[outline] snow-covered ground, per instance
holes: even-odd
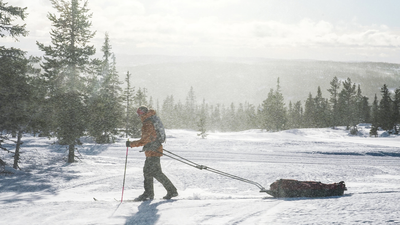
[[[53,144],[55,140],[24,136],[23,142],[21,170],[14,174],[0,175],[0,224],[133,224],[148,225],[161,224],[165,225],[188,224],[328,224],[400,224],[400,137],[384,137],[374,138],[368,137],[366,128],[361,126],[361,136],[351,136],[343,129],[299,129],[272,133],[256,130],[228,133],[210,133],[206,140],[199,138],[194,131],[178,130],[167,130],[168,139],[164,148],[197,163],[239,176],[259,183],[268,189],[271,183],[280,178],[319,181],[326,183],[345,181],[348,191],[341,197],[277,199],[260,192],[256,186],[197,169],[164,156],[161,161],[164,172],[178,188],[179,196],[176,200],[166,201],[160,199],[167,193],[161,185],[155,181],[156,200],[143,202],[119,202],[121,195],[126,152],[125,139],[120,139],[117,144],[99,145],[87,140],[79,149],[81,161],[73,164],[65,163],[66,147]],[[131,148],[129,152],[124,199],[133,199],[143,192],[142,166],[145,158],[138,148]],[[2,151],[0,157],[12,164],[11,154]],[[6,170],[13,170],[6,166]]]

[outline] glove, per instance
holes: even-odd
[[[130,141],[126,141],[126,147],[130,147],[131,142]]]

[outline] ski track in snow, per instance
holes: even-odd
[[[65,146],[53,145],[55,139],[34,138],[27,135],[23,138],[21,171],[16,171],[6,166],[6,170],[16,172],[16,174],[0,175],[0,224],[138,224],[142,225],[169,224],[202,224],[206,225],[237,224],[400,224],[400,137],[371,138],[366,136],[350,137],[344,129],[300,129],[272,133],[255,130],[227,133],[210,133],[206,140],[198,138],[195,131],[179,130],[167,130],[167,141],[164,148],[193,162],[242,177],[259,183],[268,189],[270,184],[279,178],[320,181],[326,183],[345,181],[348,189],[344,196],[321,198],[292,198],[276,199],[264,193],[259,193],[259,189],[255,186],[191,167],[164,156],[161,161],[164,172],[178,188],[179,196],[174,200],[166,201],[161,199],[166,193],[163,187],[155,181],[155,200],[142,202],[119,202],[121,195],[126,149],[124,139],[119,139],[117,143],[108,145],[95,144],[89,138],[84,141],[84,145],[79,147],[79,156],[81,160],[73,164],[65,164],[66,150]],[[142,169],[144,162],[144,153],[139,152],[140,148],[130,148],[127,167],[124,200],[133,199],[143,192],[143,180]],[[11,155],[1,151],[0,155],[8,164],[12,162]]]

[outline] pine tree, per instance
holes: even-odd
[[[347,78],[343,83],[343,88],[341,92],[339,93],[338,104],[338,109],[340,113],[342,120],[342,125],[345,125],[348,130],[351,126],[355,126],[357,124],[356,109],[355,105],[356,101],[356,85],[352,83],[350,78]]]
[[[235,114],[235,119],[234,123],[236,123],[237,129],[239,131],[246,130],[248,121],[247,120],[245,111],[244,106],[242,103],[239,103],[237,110]]]
[[[52,45],[46,46],[44,44],[37,42],[39,49],[44,52],[44,58],[45,62],[41,65],[45,72],[44,77],[47,80],[49,93],[47,97],[51,99],[50,105],[55,109],[55,123],[58,128],[55,132],[61,144],[69,145],[68,163],[75,162],[75,145],[80,143],[79,139],[83,134],[86,128],[86,107],[83,102],[86,94],[85,79],[85,74],[89,71],[91,62],[89,58],[95,54],[95,47],[89,45],[89,41],[94,37],[95,32],[90,31],[91,23],[89,20],[93,15],[88,13],[87,0],[81,5],[79,0],[73,0],[69,1],[63,0],[50,0],[53,6],[58,11],[59,15],[49,13],[48,18],[52,23],[53,28],[50,33]]]
[[[147,92],[146,88],[143,88],[143,92],[141,88],[139,88],[134,98],[134,102],[136,107],[139,107],[143,105],[148,106],[147,96]]]
[[[167,96],[162,105],[162,110],[161,116],[162,114],[162,119],[163,123],[166,128],[177,128],[175,121],[176,119],[174,112],[174,99],[172,95],[171,96]]]
[[[238,131],[243,130],[253,129],[257,127],[257,124],[255,111],[255,107],[247,102],[243,103],[239,103],[239,105],[235,114],[235,119],[233,122],[237,124],[236,128]]]
[[[362,97],[361,110],[361,118],[360,122],[367,123],[371,122],[371,108],[368,101],[369,100],[368,97],[364,96]]]
[[[234,103],[231,103],[228,109],[226,110],[225,117],[226,131],[237,131],[238,129],[238,124],[236,118],[236,108]]]
[[[375,136],[376,137],[378,135],[377,130],[378,132],[379,122],[379,108],[378,104],[377,95],[375,94],[374,100],[372,105],[371,114],[372,119],[371,117],[372,123],[370,133],[371,136]]]
[[[174,125],[179,128],[187,128],[187,124],[185,120],[181,118],[185,118],[186,114],[185,109],[185,107],[179,100],[178,103],[174,105],[173,113],[174,121]]]
[[[299,101],[294,104],[291,103],[291,101],[289,105],[288,118],[289,128],[300,128],[304,125],[302,125],[303,115],[303,109],[301,105],[301,101]]]
[[[305,103],[304,116],[304,126],[309,128],[314,127],[316,127],[315,116],[316,109],[315,104],[314,98],[313,98],[311,93],[309,93],[309,95]]]
[[[395,91],[395,93],[393,103],[392,115],[393,121],[395,125],[394,127],[395,133],[395,134],[399,134],[399,130],[398,127],[400,124],[400,88],[397,88]]]
[[[17,139],[16,144],[16,148],[14,152],[14,162],[13,167],[17,170],[20,157],[20,149],[22,136],[24,132],[28,132],[32,127],[32,126],[38,119],[39,108],[37,108],[40,96],[35,92],[36,87],[32,82],[34,78],[32,75],[36,75],[36,71],[33,67],[30,60],[25,57],[25,52],[17,49],[7,49],[3,47],[0,47],[0,81],[0,130],[7,133],[16,134]]]
[[[286,110],[283,96],[280,90],[279,78],[278,77],[277,84],[277,88],[275,92],[272,88],[270,91],[266,100],[264,100],[262,108],[263,112],[263,129],[274,131],[277,131],[285,129],[286,124],[287,120]]]
[[[339,113],[338,103],[338,99],[339,91],[341,83],[336,76],[335,76],[331,82],[330,81],[331,88],[327,90],[330,92],[331,96],[329,100],[329,101],[332,105],[331,118],[332,118],[331,122],[333,127],[340,125]]]
[[[191,129],[195,129],[196,127],[196,123],[195,125],[197,110],[196,98],[193,87],[191,87],[186,97],[185,108],[184,114],[183,121],[185,121],[186,126],[185,128]]]
[[[37,63],[40,59],[32,57],[26,58],[26,52],[19,49],[13,48],[6,48],[0,45],[0,131],[15,134],[17,138],[14,154],[14,159],[13,168],[18,169],[18,165],[20,158],[20,149],[22,142],[23,133],[29,131],[36,122],[38,117],[38,104],[40,96],[35,89],[40,87],[36,85],[40,84],[37,79],[38,70],[33,68],[33,63]],[[25,8],[10,6],[0,0],[0,37],[3,38],[8,36],[17,41],[19,36],[27,36],[28,32],[26,26],[12,23],[17,19],[25,19],[27,15]],[[6,164],[1,159],[0,164]],[[3,138],[0,135],[0,144]]]
[[[114,56],[111,51],[111,46],[108,34],[106,32],[105,37],[105,41],[102,48],[103,56],[100,66],[100,72],[93,81],[97,88],[93,89],[87,102],[90,118],[88,128],[89,134],[94,137],[97,143],[109,143],[114,142],[115,138],[114,137],[118,132],[117,128],[120,126],[123,112],[120,94],[121,90],[116,69],[116,61]]]
[[[218,104],[211,110],[210,123],[210,129],[214,131],[219,130],[221,130],[222,125],[221,116],[222,118],[221,111],[221,106],[222,105]]]
[[[258,128],[257,125],[258,124],[257,117],[256,113],[255,106],[247,102],[245,102],[244,107],[244,112],[245,124],[244,129],[248,130],[249,129],[253,129]]]
[[[126,86],[123,93],[123,99],[125,102],[125,114],[126,112],[125,121],[125,131],[126,137],[130,136],[139,137],[140,135],[140,128],[139,126],[141,121],[140,120],[136,113],[135,102],[135,88],[131,86],[130,80],[131,76],[131,75],[128,70],[125,78]]]
[[[318,87],[318,89],[316,97],[314,99],[314,108],[315,106],[314,118],[315,126],[318,127],[328,127],[330,124],[330,111],[331,113],[329,106],[328,101],[322,97],[322,93],[320,87]]]
[[[23,20],[25,19],[27,15],[26,11],[27,7],[24,8],[12,6],[8,6],[8,3],[5,3],[1,0],[0,1],[0,38],[5,38],[3,37],[11,36],[14,40],[18,41],[18,36],[23,36],[23,37],[27,36],[29,32],[26,29],[26,24],[20,25],[21,24],[16,24],[12,23],[17,19],[21,19]]]
[[[208,107],[205,101],[205,99],[203,99],[203,102],[200,111],[197,124],[199,133],[197,135],[204,139],[208,136],[207,131],[208,110]]]
[[[362,93],[360,85],[358,85],[356,97],[356,106],[355,104],[356,110],[356,117],[357,123],[365,123],[369,121],[370,113],[370,108],[368,105],[368,97],[363,96]]]
[[[392,116],[392,110],[393,108],[392,103],[391,96],[386,84],[385,83],[381,89],[381,93],[382,97],[379,103],[379,123],[382,128],[382,129],[390,131],[392,128],[393,130],[394,122]]]

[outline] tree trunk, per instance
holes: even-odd
[[[74,161],[75,156],[74,151],[75,147],[74,149],[74,144],[70,144],[69,147],[68,163],[73,163]]]
[[[16,169],[18,169],[18,162],[20,158],[20,146],[22,142],[21,143],[22,135],[22,131],[18,131],[17,138],[17,142],[15,151],[14,160],[13,168]]]
[[[5,166],[6,164],[1,158],[0,161],[0,166]]]

